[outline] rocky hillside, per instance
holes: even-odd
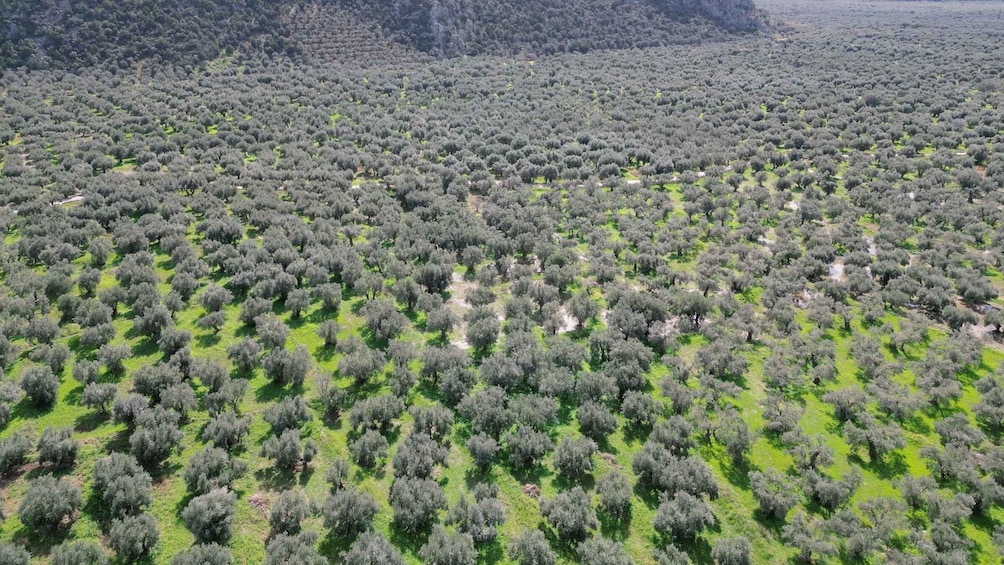
[[[330,35],[351,36],[376,33],[408,48],[436,56],[475,54],[539,54],[691,43],[722,37],[731,32],[755,30],[759,25],[752,0],[515,0],[504,2],[485,2],[477,0],[0,0],[0,68],[18,66],[41,68],[78,68],[98,65],[127,68],[140,61],[193,65],[234,50],[295,54],[303,47],[325,42]],[[359,30],[318,30],[318,23],[351,21]],[[303,34],[305,18],[311,31]],[[341,54],[325,52],[326,59]]]
[[[0,67],[18,66],[72,68],[100,65],[132,65],[141,60],[158,60],[187,64],[215,58],[223,51],[252,47],[276,52],[289,49],[282,11],[282,3],[269,0],[0,0]]]
[[[754,31],[759,25],[753,0],[516,0],[508,2],[487,2],[472,0],[331,0],[339,5],[351,8],[374,19],[397,38],[424,51],[447,56],[470,54],[516,52],[546,53],[590,50],[600,48],[640,47],[697,42],[729,32]]]

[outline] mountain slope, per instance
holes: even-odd
[[[0,67],[18,66],[72,68],[103,64],[128,65],[140,60],[157,59],[186,64],[214,58],[222,51],[253,44],[271,51],[288,49],[282,15],[282,3],[262,0],[0,0]]]
[[[468,0],[333,0],[339,5],[350,6],[374,19],[397,38],[422,50],[446,56],[487,53],[528,52],[542,53],[589,50],[599,48],[642,47],[663,44],[693,43],[724,32],[753,31],[759,26],[752,0],[518,0],[503,3]]]
[[[26,66],[36,68],[78,68],[98,65],[127,68],[139,61],[191,65],[218,57],[221,52],[249,50],[294,54],[303,46],[333,34],[356,36],[363,32],[391,38],[409,48],[436,56],[476,54],[547,53],[694,43],[738,31],[753,31],[759,26],[752,0],[515,0],[504,2],[461,0],[0,0],[0,68]],[[357,22],[347,35],[342,25],[327,30],[310,15],[312,37],[303,37],[303,19],[289,16],[324,14],[323,22]],[[354,57],[353,53],[327,53],[326,57]]]

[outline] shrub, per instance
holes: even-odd
[[[0,563],[7,565],[30,565],[31,559],[30,553],[23,548],[10,542],[0,541]]]
[[[241,460],[231,459],[224,449],[213,447],[208,447],[195,453],[190,459],[183,473],[183,479],[189,493],[199,495],[206,494],[213,490],[221,488],[229,488],[235,480],[244,474],[247,469],[247,464]]]
[[[112,410],[114,423],[124,423],[131,429],[134,427],[139,416],[149,408],[149,399],[142,395],[134,393],[130,393],[124,397],[120,397],[115,399]]]
[[[349,445],[349,451],[354,461],[360,466],[364,468],[372,468],[381,460],[386,457],[389,446],[387,439],[381,434],[375,430],[368,430]]]
[[[29,401],[40,407],[50,407],[55,403],[58,396],[59,380],[48,366],[30,366],[23,371],[19,383]]]
[[[239,417],[231,412],[223,412],[213,417],[203,431],[203,439],[212,442],[215,446],[229,451],[240,445],[249,431],[249,419]]]
[[[600,504],[604,511],[612,517],[619,520],[628,516],[630,512],[632,492],[631,486],[627,478],[621,472],[613,471],[600,478],[596,489],[600,496]]]
[[[327,565],[328,561],[318,553],[314,546],[317,542],[317,536],[312,532],[303,532],[296,535],[280,534],[271,539],[267,546],[264,565],[285,565],[289,564],[304,565]]]
[[[393,512],[394,523],[404,532],[411,534],[426,530],[435,521],[438,511],[445,509],[447,505],[445,497],[439,484],[430,479],[397,478],[392,485],[390,495],[390,502]]]
[[[50,556],[52,565],[107,565],[109,560],[103,549],[98,543],[88,540],[80,540],[76,541],[66,541],[53,548]],[[0,562],[5,563],[10,563],[3,560],[0,555]]]
[[[752,563],[751,558],[752,545],[745,537],[741,536],[717,539],[712,549],[712,557],[718,565],[748,565]]]
[[[135,515],[151,503],[151,479],[132,456],[120,453],[114,453],[96,461],[93,473],[92,490],[108,513],[112,516]]]
[[[180,416],[175,412],[158,407],[141,412],[137,419],[137,427],[130,437],[130,450],[134,457],[146,468],[151,468],[161,465],[176,449],[184,438],[184,434],[179,428]]]
[[[565,540],[580,540],[586,538],[590,530],[594,529],[599,525],[589,499],[589,495],[580,487],[576,486],[569,491],[563,492],[549,498],[541,498],[540,503],[540,510],[542,515],[557,532],[559,537]]]
[[[703,528],[714,526],[715,520],[710,508],[704,500],[683,491],[679,491],[671,498],[665,495],[652,522],[656,531],[680,540],[692,540]]]
[[[329,495],[324,504],[322,511],[325,527],[330,530],[333,535],[344,538],[352,538],[370,528],[373,520],[379,508],[371,495],[352,488],[346,488]]]
[[[602,537],[595,537],[582,542],[576,548],[578,554],[582,565],[632,565],[633,561],[624,548],[622,543],[613,541]]]
[[[147,513],[137,516],[128,516],[124,518],[113,520],[109,533],[109,544],[116,552],[121,560],[128,562],[138,561],[149,554],[159,541],[159,533],[155,518]]]
[[[359,536],[343,556],[343,565],[405,565],[405,560],[398,550],[381,534],[376,532],[365,532]]]
[[[307,410],[307,406],[303,399],[299,396],[291,396],[270,405],[264,410],[263,418],[271,427],[273,433],[279,435],[287,430],[294,429],[298,430],[303,424],[309,421],[311,417]]]
[[[475,465],[481,469],[486,469],[494,460],[495,456],[500,448],[497,441],[493,438],[483,433],[479,433],[469,438],[466,445],[474,460]]]
[[[29,438],[21,432],[18,431],[5,438],[0,439],[0,475],[5,476],[10,474],[24,465],[27,460],[28,454],[31,448],[31,442]]]
[[[474,565],[477,561],[478,553],[474,546],[473,539],[469,533],[459,533],[449,534],[442,526],[436,525],[427,542],[419,551],[419,556],[425,563],[448,563],[452,565]]]
[[[81,404],[92,409],[96,410],[101,414],[107,414],[111,405],[114,400],[117,388],[114,384],[108,383],[100,384],[91,382],[87,384],[84,388],[81,398]]]
[[[170,565],[230,565],[234,562],[230,549],[216,544],[201,544],[194,546],[187,550],[177,554],[171,558]]]
[[[552,463],[559,475],[569,479],[576,480],[593,470],[592,454],[597,450],[596,443],[589,439],[573,439],[566,437],[559,442],[553,454]]]
[[[585,436],[589,437],[598,442],[602,442],[607,436],[615,431],[617,427],[617,419],[608,409],[597,403],[590,401],[586,401],[581,404],[577,412],[580,430]]]
[[[552,565],[556,562],[557,556],[548,543],[546,537],[539,529],[525,531],[510,543],[508,550],[510,558],[519,565]]]
[[[72,438],[72,429],[68,427],[48,427],[42,433],[37,446],[39,454],[39,463],[59,469],[66,469],[74,466],[79,447],[79,442]]]
[[[272,505],[269,515],[269,523],[273,533],[296,534],[300,532],[302,521],[311,515],[309,502],[301,490],[293,489],[283,491]]]
[[[224,544],[230,539],[236,500],[236,496],[231,492],[222,489],[218,489],[206,494],[193,498],[181,513],[182,520],[195,537],[198,543],[210,543],[214,542]]]
[[[51,533],[59,528],[68,519],[72,522],[75,514],[82,504],[81,494],[77,487],[65,479],[57,479],[51,476],[45,475],[29,481],[27,489],[18,508],[18,516],[25,527],[37,534]]]

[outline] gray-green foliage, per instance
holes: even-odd
[[[234,493],[223,489],[218,489],[192,499],[181,513],[181,517],[186,526],[200,543],[226,543],[231,535],[235,509],[236,497]]]
[[[51,555],[52,565],[107,565],[109,559],[102,547],[96,542],[88,540],[78,540],[76,541],[67,541],[55,546],[52,550]],[[1,558],[0,562],[8,563]]]
[[[42,534],[54,532],[62,526],[67,519],[71,522],[77,510],[81,507],[83,502],[79,488],[64,478],[58,479],[48,475],[44,475],[29,481],[27,490],[23,496],[17,512],[22,524],[30,530],[38,534]]]
[[[109,544],[116,552],[119,558],[127,562],[136,562],[150,553],[159,541],[159,532],[155,518],[148,513],[135,516],[127,516],[123,518],[113,520],[109,532]]]

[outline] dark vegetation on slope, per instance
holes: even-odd
[[[268,52],[280,52],[289,49],[282,2],[261,0],[0,0],[0,67],[26,66],[35,67],[77,68],[96,65],[131,66],[138,61],[163,62],[187,65],[216,58],[221,52],[247,48],[262,49]]]
[[[711,38],[724,38],[727,31],[755,31],[759,25],[752,0],[632,0],[628,1],[590,0],[519,0],[508,2],[484,2],[473,0],[418,0],[410,2],[395,0],[334,0],[341,5],[355,7],[358,12],[374,19],[396,38],[422,51],[444,55],[525,53],[538,54],[587,51],[599,48],[620,48],[695,43]]]
[[[606,0],[521,0],[509,2],[435,1],[390,1],[327,0],[318,3],[301,0],[143,0],[124,2],[105,0],[0,0],[0,68],[26,66],[34,68],[78,68],[96,65],[127,68],[141,61],[191,66],[240,49],[295,56],[301,48],[294,36],[310,41],[301,31],[322,24],[335,27],[318,30],[320,34],[371,32],[370,42],[386,42],[385,34],[418,51],[441,57],[468,54],[549,53],[614,48],[698,43],[711,38],[725,38],[730,31],[754,31],[758,25],[751,0],[653,0],[617,2]],[[341,27],[347,17],[353,24]]]

